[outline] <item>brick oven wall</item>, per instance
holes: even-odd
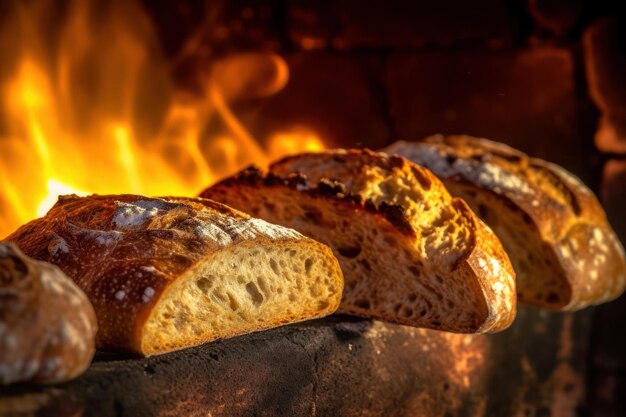
[[[573,172],[598,193],[622,241],[626,242],[626,26],[616,2],[581,0],[496,0],[417,2],[340,0],[180,1],[161,5],[143,1],[154,16],[168,54],[177,55],[191,35],[201,40],[193,57],[179,65],[180,81],[186,83],[189,68],[198,66],[196,61],[239,50],[267,50],[279,53],[289,65],[290,79],[285,89],[272,97],[236,104],[235,113],[261,141],[278,128],[304,126],[313,129],[329,146],[382,147],[398,139],[416,139],[435,133],[459,133],[486,137],[510,144],[534,156],[557,162]],[[581,414],[593,416],[626,416],[626,334],[620,324],[626,317],[626,297],[617,301],[595,309],[588,364],[588,409]]]

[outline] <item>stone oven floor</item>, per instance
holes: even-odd
[[[135,358],[100,353],[87,372],[77,380],[63,384],[45,386],[19,385],[3,388],[0,394],[0,416],[371,416],[573,416],[584,402],[584,377],[590,313],[552,314],[521,306],[516,323],[509,329],[496,335],[461,335],[406,327],[344,316],[335,316],[225,340],[152,358]]]

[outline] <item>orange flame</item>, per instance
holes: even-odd
[[[118,193],[136,193],[148,195],[195,195],[207,185],[252,163],[262,165],[285,154],[325,148],[322,141],[307,128],[294,128],[271,135],[264,150],[233,113],[231,103],[243,97],[262,97],[278,92],[288,80],[288,67],[278,55],[254,53],[239,54],[214,61],[203,83],[203,94],[192,94],[176,89],[168,74],[168,64],[160,53],[151,22],[136,1],[101,2],[84,0],[73,2],[55,44],[49,40],[49,16],[56,2],[41,0],[33,2],[16,2],[14,11],[0,26],[0,54],[0,73],[9,75],[2,79],[0,118],[0,237],[7,235],[20,225],[46,212],[61,194]]]

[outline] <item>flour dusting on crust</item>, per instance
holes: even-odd
[[[486,161],[461,158],[452,158],[443,149],[436,149],[431,145],[422,145],[418,143],[407,144],[399,142],[388,148],[388,152],[400,154],[432,171],[438,176],[444,178],[450,178],[456,176],[460,176],[471,182],[481,186],[491,188],[496,192],[510,191],[530,195],[535,193],[532,187],[515,173],[508,172],[497,165]]]
[[[60,237],[58,237],[54,242],[49,245],[48,250],[51,255],[54,256],[62,254],[66,254],[70,252],[70,249],[68,244],[66,240]]]
[[[117,207],[118,207],[112,221],[114,228],[122,230],[130,230],[139,228],[146,224],[149,220],[157,215],[164,207],[163,201],[157,200],[140,200],[133,203],[116,202]]]

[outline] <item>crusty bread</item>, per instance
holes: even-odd
[[[49,383],[66,381],[79,375],[88,367],[95,352],[96,318],[93,308],[85,295],[63,272],[53,265],[28,258],[14,244],[0,243],[0,385],[23,381]]]
[[[601,206],[591,191],[577,178],[562,168],[492,141],[465,136],[448,136],[437,135],[420,142],[396,142],[384,151],[402,155],[430,169],[442,179],[452,194],[463,198],[499,236],[511,257],[517,276],[519,301],[551,309],[574,310],[611,300],[623,293],[626,283],[626,265],[623,248],[608,222]]]
[[[441,183],[429,172],[404,159],[366,151],[347,151],[337,150],[316,154],[304,154],[282,160],[272,165],[268,175],[254,169],[248,169],[205,190],[202,195],[225,203],[272,222],[295,228],[304,234],[331,246],[343,269],[346,283],[340,311],[405,324],[459,332],[488,332],[501,330],[511,323],[515,314],[515,292],[513,271],[507,256],[496,237],[471,211],[462,200],[452,198]]]
[[[338,308],[343,282],[339,265],[329,248],[292,230],[250,217],[221,204],[206,199],[152,198],[129,195],[116,196],[62,197],[45,217],[32,221],[6,239],[16,243],[30,256],[56,264],[84,290],[94,305],[100,329],[97,338],[99,348],[129,349],[144,356],[178,349],[218,339],[330,314]]]

